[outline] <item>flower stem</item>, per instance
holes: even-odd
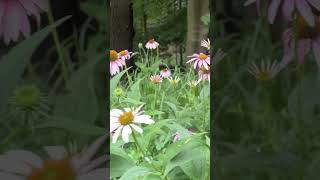
[[[64,80],[66,81],[68,77],[67,67],[65,62],[63,53],[60,41],[58,36],[57,29],[56,27],[55,27],[52,32],[54,42],[57,50],[58,56],[60,58],[58,58],[61,64],[62,68],[62,72]],[[47,13],[48,19],[50,24],[54,24],[54,20],[52,12],[50,5],[49,4],[49,9]]]
[[[131,77],[129,74],[128,70],[129,72],[129,70],[125,62],[126,73],[129,83],[130,86],[134,85],[133,84]]]
[[[132,131],[132,136],[136,144],[136,145],[141,152],[144,160],[146,160],[147,157],[145,153],[139,143],[135,135],[135,133],[136,132]],[[149,161],[149,162],[154,169],[157,170],[157,169],[151,161]]]

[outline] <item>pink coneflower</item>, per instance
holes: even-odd
[[[283,35],[283,38],[285,49],[284,55],[281,66],[283,67],[285,66],[294,58],[295,54],[297,55],[298,63],[300,64],[304,62],[304,59],[306,55],[307,54],[312,50],[315,57],[316,61],[320,68],[320,15],[316,20],[316,25],[313,27],[308,26],[307,22],[300,16],[299,16],[295,19],[294,24],[294,26],[286,30]]]
[[[254,76],[257,80],[263,81],[267,81],[271,80],[278,74],[280,70],[280,66],[278,65],[276,61],[275,61],[271,64],[269,60],[266,64],[263,60],[260,65],[261,66],[259,66],[254,63],[251,64],[248,68],[248,72]]]
[[[160,75],[164,78],[170,77],[171,76],[171,72],[170,69],[166,68],[160,71]]]
[[[181,136],[179,132],[177,131],[174,135],[173,143],[174,141],[174,143],[180,140],[181,140]],[[187,130],[187,136],[190,136],[194,134],[194,132],[188,129]]]
[[[0,37],[3,36],[5,44],[9,44],[12,40],[14,42],[18,41],[19,36],[21,32],[27,38],[30,34],[31,29],[29,21],[28,16],[32,16],[36,17],[38,24],[40,23],[40,14],[43,12],[48,11],[49,4],[48,0],[0,0]]]
[[[110,50],[110,74],[113,75],[114,75],[120,72],[120,69],[125,65],[125,61],[124,60],[120,58],[119,54],[114,50]]]
[[[282,12],[285,18],[290,21],[292,20],[294,16],[295,8],[296,8],[301,16],[307,21],[310,26],[314,26],[315,24],[315,16],[312,11],[312,7],[320,11],[320,1],[318,0],[271,0],[268,7],[268,18],[270,23],[273,23],[278,12],[280,8],[282,8]],[[253,4],[251,3],[257,2],[257,8],[260,9],[261,1],[262,0],[247,0],[245,4],[246,5]]]
[[[157,49],[159,45],[160,44],[153,39],[152,39],[148,41],[145,46],[147,49]]]
[[[119,55],[121,59],[125,60],[130,59],[133,55],[133,53],[128,51],[129,50],[123,50],[119,52]]]
[[[203,53],[199,53],[201,54],[194,54],[191,56],[187,56],[192,59],[190,59],[187,63],[191,63],[191,62],[195,61],[194,65],[194,69],[198,68],[196,67],[201,68],[203,66],[207,69],[209,69],[210,63],[210,56],[207,55]]]
[[[208,80],[210,83],[210,66],[209,69],[205,69],[203,66],[199,69],[198,73],[199,79],[199,81],[204,81]]]
[[[206,40],[202,40],[201,42],[201,46],[207,48],[209,51],[211,46],[210,39],[208,38],[206,42]]]
[[[154,84],[158,84],[162,82],[163,80],[162,76],[160,75],[154,75],[150,77],[151,82],[156,83]]]

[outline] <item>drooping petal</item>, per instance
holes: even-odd
[[[313,7],[320,11],[320,1],[318,0],[307,0]]]
[[[296,4],[296,6],[301,15],[306,21],[310,26],[315,26],[315,19],[311,9],[307,2],[304,0],[295,0]]]
[[[134,124],[130,124],[131,127],[135,130],[141,134],[143,133],[142,127],[141,129],[139,126],[138,126]]]
[[[44,148],[50,157],[51,158],[55,160],[60,160],[66,157],[67,156],[67,152],[65,148],[62,146],[48,146],[44,147]]]
[[[104,155],[103,155],[89,162],[89,164],[84,166],[85,167],[81,167],[78,171],[79,174],[84,174],[89,172],[95,169],[107,161],[109,158],[107,154],[106,154]]]
[[[40,9],[44,11],[48,11],[49,7],[49,0],[31,0],[29,1],[33,1]]]
[[[317,41],[313,41],[312,43],[312,47],[315,58],[316,61],[320,69],[320,39],[319,37]]]
[[[16,175],[3,172],[0,172],[0,179],[3,180],[1,179],[6,180],[25,180],[25,177],[20,176]]]
[[[297,52],[298,62],[299,64],[303,63],[305,55],[308,53],[309,53],[311,46],[311,40],[309,39],[304,39],[297,42]]]
[[[118,127],[122,125],[118,122],[115,122],[109,125],[112,126],[110,128],[110,132],[112,132],[118,128]]]
[[[101,168],[90,172],[87,174],[79,175],[77,178],[77,180],[106,180],[110,173],[108,168]]]
[[[83,153],[82,154],[80,161],[81,166],[83,164],[87,164],[93,157],[97,152],[100,147],[105,143],[107,138],[110,135],[106,134],[100,137],[91,144],[87,150]],[[121,132],[121,127],[119,127],[119,128]]]
[[[294,10],[295,4],[294,0],[286,0],[283,2],[282,11],[284,16],[287,20],[291,21],[293,16],[293,14],[292,14]]]
[[[123,111],[119,109],[112,109],[110,112],[110,116],[118,117],[123,114]]]
[[[133,122],[136,123],[153,124],[154,122],[154,120],[150,119],[151,117],[147,115],[141,115],[137,117],[136,117]]]
[[[1,171],[4,172],[13,173],[21,175],[28,175],[32,172],[32,168],[29,166],[24,162],[19,159],[19,157],[10,156],[2,155],[0,157],[0,173]]]
[[[128,125],[124,126],[124,127],[122,131],[122,138],[125,143],[128,143],[129,141],[129,136],[132,132],[132,131],[129,125]]]
[[[112,143],[116,143],[117,140],[120,134],[123,127],[124,126],[120,126],[115,132],[112,138]]]
[[[7,152],[4,154],[10,157],[13,157],[18,159],[34,168],[39,168],[41,167],[43,162],[41,158],[37,155],[29,151],[21,150],[12,150]]]
[[[281,3],[281,0],[272,0],[272,1],[268,9],[268,19],[271,24],[273,24],[279,8]]]

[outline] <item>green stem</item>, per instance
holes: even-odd
[[[133,130],[132,135],[132,136],[134,140],[136,145],[141,152],[144,160],[145,160],[146,156],[147,157],[145,153],[139,143],[135,135],[135,133]],[[157,170],[157,169],[151,161],[149,163],[152,165],[155,170]]]
[[[133,82],[130,75],[129,76],[129,71],[128,73],[129,69],[127,67],[126,62],[125,64],[126,73],[129,83],[129,85],[132,86],[133,84]]]
[[[65,62],[62,47],[59,38],[57,30],[57,28],[54,28],[52,33],[54,42],[56,47],[60,63],[61,63],[63,76],[65,81],[68,79],[68,74],[67,67]],[[49,5],[49,9],[47,13],[48,19],[50,24],[54,24],[54,20],[51,8]]]

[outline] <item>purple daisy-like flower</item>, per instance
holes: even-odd
[[[278,11],[282,10],[282,12],[285,18],[290,21],[293,19],[295,10],[307,21],[310,26],[315,26],[315,16],[313,12],[313,9],[320,11],[320,1],[318,0],[271,0],[268,5],[268,19],[270,23],[273,23],[278,12]],[[256,2],[257,8],[260,15],[260,12],[261,0],[248,0],[245,2],[245,6],[249,5]]]
[[[29,21],[28,16],[32,16],[36,18],[38,25],[40,24],[40,13],[48,11],[49,1],[47,0],[0,0],[0,37],[3,37],[5,43],[8,44],[12,41],[14,42],[18,41],[20,33],[25,37],[29,36],[31,32],[30,22]]]
[[[285,49],[284,51],[284,55],[281,64],[282,67],[286,66],[289,63],[294,59],[295,55],[297,56],[298,63],[301,64],[303,63],[306,55],[311,51],[313,52],[316,61],[319,67],[320,67],[320,17],[316,17],[316,25],[313,27],[308,26],[307,22],[300,16],[295,19],[295,24],[291,27],[286,30],[283,34],[283,40]]]

